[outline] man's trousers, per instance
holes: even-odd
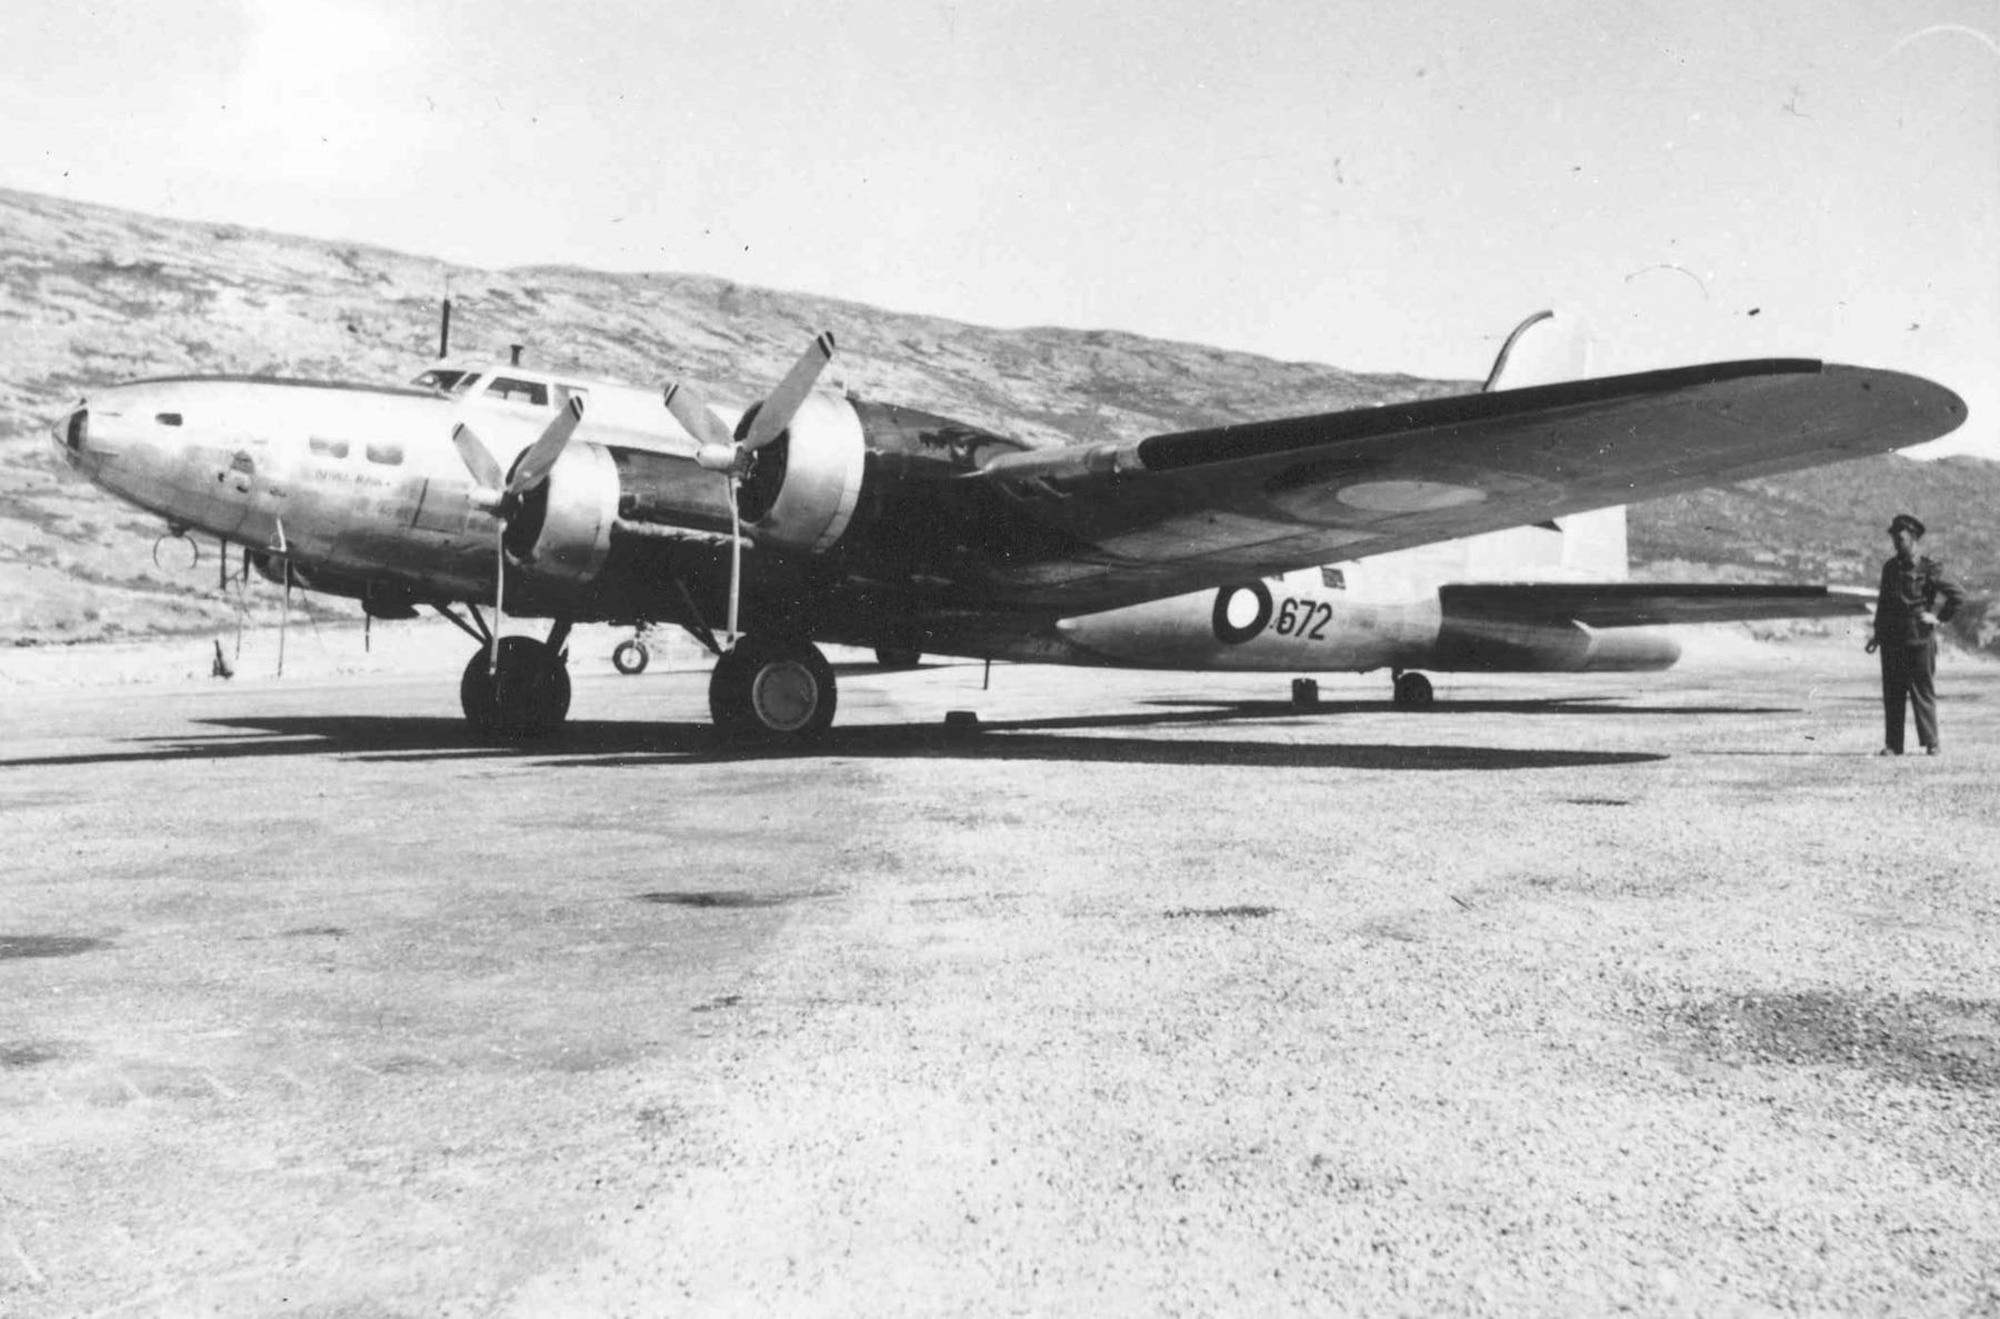
[[[1938,746],[1938,738],[1934,681],[1936,644],[1934,640],[1910,643],[1884,643],[1879,647],[1885,720],[1885,747],[1900,754],[1904,749],[1905,703],[1913,708],[1918,739],[1925,748]]]

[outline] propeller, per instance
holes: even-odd
[[[836,347],[832,333],[819,333],[771,393],[733,431],[691,385],[680,381],[666,386],[663,402],[671,415],[697,442],[696,463],[725,477],[732,528],[727,634],[731,649],[738,639],[742,534],[739,513],[739,484],[753,462],[754,454],[784,433],[811,392]]]
[[[515,462],[511,477],[505,476],[493,454],[467,423],[459,422],[452,431],[452,442],[478,487],[471,496],[474,506],[494,514],[497,520],[494,621],[490,636],[489,672],[496,670],[504,601],[505,540],[510,523],[528,493],[545,482],[581,420],[584,408],[583,399],[557,386],[558,411],[533,444]]]

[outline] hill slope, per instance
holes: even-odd
[[[509,340],[526,340],[534,361],[583,374],[647,382],[686,373],[725,397],[751,397],[776,379],[811,332],[832,327],[844,346],[834,372],[863,395],[917,405],[1042,443],[1128,438],[1204,425],[1357,407],[1395,398],[1463,392],[1474,384],[1357,373],[1115,332],[1044,328],[1000,330],[685,274],[605,274],[561,266],[481,272],[395,252],[152,217],[0,189],[0,635],[18,645],[216,627],[235,621],[237,605],[218,588],[214,558],[187,570],[168,552],[153,562],[160,525],[64,474],[44,436],[47,423],[89,390],[123,379],[186,372],[251,372],[309,378],[396,381],[411,377],[434,352],[438,301],[448,282],[459,314],[454,348],[500,352]],[[1968,586],[2000,580],[2000,550],[1986,517],[2000,491],[2000,465],[1962,458],[1929,465],[1889,457],[1636,507],[1632,518],[1635,559],[1676,563],[1707,577],[1741,571],[1871,582],[1888,513],[1909,508],[1934,523]],[[276,608],[267,590],[250,607],[266,616]]]
[[[1965,643],[2000,653],[2000,616],[1989,616],[1987,604],[2000,583],[2000,463],[1957,456],[1925,463],[1889,454],[1635,505],[1628,516],[1632,560],[1652,577],[1829,581],[1835,584],[1873,587],[1890,548],[1885,529],[1895,512],[1914,512],[1930,528],[1923,551],[1939,559],[1973,598],[1953,623],[1953,632]]]

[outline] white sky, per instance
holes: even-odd
[[[756,0],[235,0],[78,0],[0,10],[0,184],[155,212],[377,244],[484,267],[540,263],[698,272],[988,324],[1108,327],[1356,368],[1479,377],[1506,330],[1530,310],[1557,305],[1591,321],[1609,371],[1748,356],[1806,356],[1915,370],[1959,390],[1974,414],[1951,444],[2000,459],[2000,43],[2000,0],[1691,0],[1658,5],[1127,0],[760,3]]]

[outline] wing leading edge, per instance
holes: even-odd
[[[1722,363],[1395,404],[1376,408],[1162,435],[1138,441],[1005,455],[968,478],[1008,504],[1013,517],[1040,528],[1040,553],[1007,555],[987,584],[1001,601],[1074,610],[1099,609],[1251,578],[1542,521],[1559,516],[1899,449],[1945,435],[1963,421],[1966,406],[1952,391],[1918,376],[1807,360],[1783,359]]]

